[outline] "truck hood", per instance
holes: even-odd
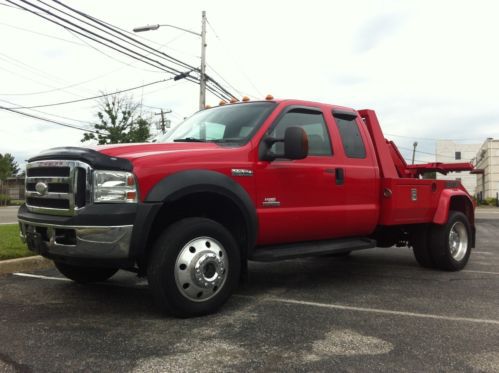
[[[60,147],[48,149],[29,159],[28,162],[37,161],[68,160],[81,160],[89,164],[98,169],[122,170],[131,171],[133,168],[133,163],[141,158],[148,157],[172,157],[181,155],[182,153],[197,154],[199,158],[205,159],[206,155],[224,152],[226,148],[213,143],[199,143],[143,143],[121,144],[86,147]]]
[[[169,153],[206,151],[213,150],[220,150],[220,146],[214,143],[184,142],[177,143],[138,143],[124,144],[104,145],[92,147],[92,149],[106,155],[113,157],[125,158],[131,161],[140,158],[150,156],[164,155]]]

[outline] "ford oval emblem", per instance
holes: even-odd
[[[35,188],[38,194],[43,195],[47,194],[48,190],[48,185],[43,182],[38,182],[35,186]]]

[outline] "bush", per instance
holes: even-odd
[[[21,206],[24,202],[24,200],[12,199],[10,201],[10,205],[13,206]]]
[[[492,197],[488,197],[490,198],[486,198],[483,202],[484,205],[495,206],[497,206],[497,199]]]
[[[2,206],[10,204],[11,199],[10,196],[4,194],[0,194],[0,206]]]

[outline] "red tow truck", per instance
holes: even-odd
[[[52,260],[64,276],[81,283],[107,280],[119,269],[131,270],[146,278],[159,307],[173,315],[188,317],[214,312],[227,300],[247,271],[247,261],[271,261],[307,256],[346,255],[355,250],[396,245],[412,247],[417,261],[424,267],[455,271],[465,267],[475,243],[474,204],[471,197],[459,182],[421,178],[426,173],[472,170],[471,163],[407,165],[394,143],[385,139],[374,111],[353,109],[333,105],[297,100],[268,100],[234,103],[199,111],[173,129],[156,143],[111,145],[92,148],[66,147],[49,149],[30,159],[27,165],[26,202],[19,210],[18,216],[22,237],[30,249]]]

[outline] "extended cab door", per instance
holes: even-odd
[[[343,197],[341,202],[344,210],[343,223],[349,235],[367,235],[372,233],[378,223],[380,204],[380,177],[375,150],[364,122],[355,111],[333,110],[326,115],[333,138],[337,147],[335,162],[336,168],[342,170],[344,177]]]
[[[345,210],[343,202],[346,198],[344,180],[336,171],[336,155],[331,145],[330,131],[325,118],[325,114],[320,107],[289,106],[281,113],[267,131],[267,136],[282,139],[287,128],[297,126],[304,129],[309,138],[309,156],[301,160],[276,159],[272,162],[259,160],[255,168],[257,192],[257,208],[259,223],[259,232],[258,245],[266,244],[292,242],[341,237],[345,232],[344,224]],[[283,142],[278,142],[272,146],[271,151],[276,154],[282,154]],[[260,147],[265,146],[261,142]]]

